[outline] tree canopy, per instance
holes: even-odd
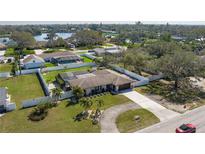
[[[175,88],[176,92],[179,86],[179,82],[186,78],[196,76],[201,75],[202,71],[204,68],[204,63],[201,62],[198,57],[191,52],[179,51],[175,51],[173,55],[166,55],[160,58],[157,63],[156,67],[157,67],[156,69],[164,74],[165,78],[167,78],[173,81],[174,81],[174,90]]]
[[[35,44],[36,42],[32,34],[28,32],[21,32],[15,31],[17,32],[13,32],[11,36],[12,39],[17,42],[18,46],[18,48],[22,49],[25,48],[32,48]]]
[[[104,40],[100,32],[95,31],[91,30],[83,30],[78,32],[71,38],[72,42],[73,43],[77,46],[91,46],[104,44],[103,43]]]

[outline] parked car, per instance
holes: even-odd
[[[196,126],[192,124],[183,124],[178,128],[176,128],[176,133],[195,133],[196,131]]]

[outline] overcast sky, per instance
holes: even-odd
[[[100,24],[98,23],[109,24],[133,24],[136,22],[134,21],[0,21],[0,25],[19,25],[36,24],[90,24],[95,23]],[[187,25],[205,25],[205,21],[141,21],[142,23],[147,24],[164,24],[168,23],[170,24]]]
[[[83,23],[94,23],[90,21],[98,21],[98,23],[103,20],[103,23],[135,23],[132,21],[141,21],[146,24],[146,23],[155,24],[164,24],[168,22],[171,24],[178,24],[205,25],[205,15],[204,11],[205,1],[203,0],[2,0],[0,4],[1,5],[0,14],[0,24],[50,24]],[[7,22],[9,21],[19,21],[17,22]],[[18,22],[20,21],[28,21],[26,22]],[[33,22],[35,21],[41,21],[39,22]]]

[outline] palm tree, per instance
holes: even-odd
[[[61,94],[61,89],[59,88],[54,88],[56,89],[52,89],[52,98],[53,98],[55,103],[57,103],[58,100]]]
[[[80,105],[84,107],[85,109],[85,113],[93,104],[93,102],[92,101],[85,98],[81,98],[83,99],[80,99]]]
[[[83,89],[77,86],[75,87],[73,87],[73,94],[76,101],[78,102],[80,98],[81,99],[85,94],[85,93]]]
[[[13,62],[12,64],[11,73],[13,76],[16,76],[16,71],[18,70],[18,66],[17,62]]]

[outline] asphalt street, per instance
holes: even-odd
[[[136,132],[139,133],[175,133],[175,129],[178,127],[183,124],[190,123],[194,124],[196,127],[196,132],[199,133],[204,133],[205,131],[205,106],[201,106],[203,107],[200,107],[191,111],[189,111],[183,114],[177,116],[169,120],[164,121],[154,125],[150,127],[148,127],[142,130]]]

